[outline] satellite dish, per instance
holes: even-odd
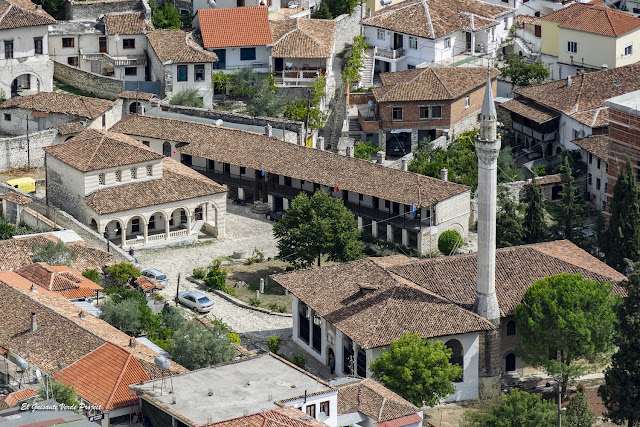
[[[326,413],[323,411],[321,411],[318,415],[317,420],[321,422],[322,422],[326,421],[327,417]]]
[[[216,0],[208,0],[208,2],[207,2],[209,7],[211,8],[215,8],[216,6]]]
[[[26,371],[28,368],[28,362],[21,357],[20,356],[16,356],[15,364],[23,371]]]
[[[215,120],[214,124],[217,126],[222,126],[224,122],[223,121],[222,119],[219,119]]]
[[[373,111],[374,109],[375,111],[375,102],[373,100],[369,100],[368,102],[368,106],[369,110]]]
[[[169,360],[162,356],[159,355],[155,357],[154,362],[155,364],[163,370],[169,370],[171,366],[171,362]]]
[[[38,369],[35,370],[35,375],[39,383],[41,381],[42,377],[41,371]]]

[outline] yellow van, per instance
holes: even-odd
[[[36,184],[34,179],[29,177],[25,177],[23,178],[19,178],[10,180],[5,183],[13,187],[21,190],[27,193],[35,193],[36,189]]]

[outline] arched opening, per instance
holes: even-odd
[[[194,217],[196,221],[203,220],[204,220],[204,205],[199,205],[201,206],[196,207],[194,213]]]
[[[163,144],[163,155],[166,157],[171,157],[171,144],[167,141],[166,140]]]
[[[562,148],[561,147],[557,147],[556,150],[556,155],[560,154],[562,152]]]
[[[123,227],[122,223],[118,220],[110,220],[105,227],[103,236],[112,242],[112,243],[120,246],[123,245],[122,236],[122,231]]]
[[[353,341],[348,337],[343,335],[343,373],[347,375],[354,373],[353,372],[354,358]]]
[[[11,97],[33,95],[39,93],[41,89],[41,83],[39,78],[34,74],[29,73],[25,73],[16,77],[12,82],[11,87]]]
[[[547,157],[551,157],[553,154],[553,144],[551,143],[549,143],[546,148],[545,155]]]
[[[515,321],[512,320],[507,323],[507,327],[506,330],[507,336],[511,336],[516,335],[516,325]]]
[[[511,372],[516,370],[516,355],[513,353],[508,353],[505,359],[505,366],[506,372]]]
[[[127,221],[126,236],[126,245],[129,246],[144,243],[144,229],[146,224],[145,219],[141,216],[134,216]]]
[[[166,217],[164,213],[160,212],[155,212],[149,217],[148,226],[148,241],[159,240],[165,239],[166,235]]]
[[[132,114],[142,114],[144,113],[143,108],[140,102],[133,101],[129,106],[129,113]]]
[[[188,226],[188,215],[187,211],[183,208],[176,208],[171,214],[169,218],[170,233],[178,233],[173,235],[173,237],[180,235],[187,234]]]
[[[446,347],[452,350],[452,354],[450,360],[451,364],[457,365],[464,369],[464,364],[463,347],[461,343],[457,339],[452,339],[445,343]],[[463,371],[459,377],[454,382],[463,382]]]
[[[90,224],[89,224],[91,229],[96,232],[98,232],[98,228],[97,223],[95,219],[91,218]]]

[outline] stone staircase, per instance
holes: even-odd
[[[358,120],[358,117],[350,117],[349,120],[349,125],[348,136],[352,138],[359,139],[361,138],[362,129]]]
[[[364,62],[364,69],[360,71],[360,79],[361,87],[367,88],[373,86],[373,74],[374,60],[373,51],[367,51]]]

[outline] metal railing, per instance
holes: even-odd
[[[80,53],[83,60],[94,61],[103,61],[107,62],[113,66],[147,66],[147,59],[145,55],[137,55],[122,57],[114,57],[105,52],[93,53],[84,53],[81,48]]]
[[[374,56],[383,57],[389,59],[398,59],[406,55],[403,48],[394,49],[388,48],[382,48],[375,46],[374,49]]]

